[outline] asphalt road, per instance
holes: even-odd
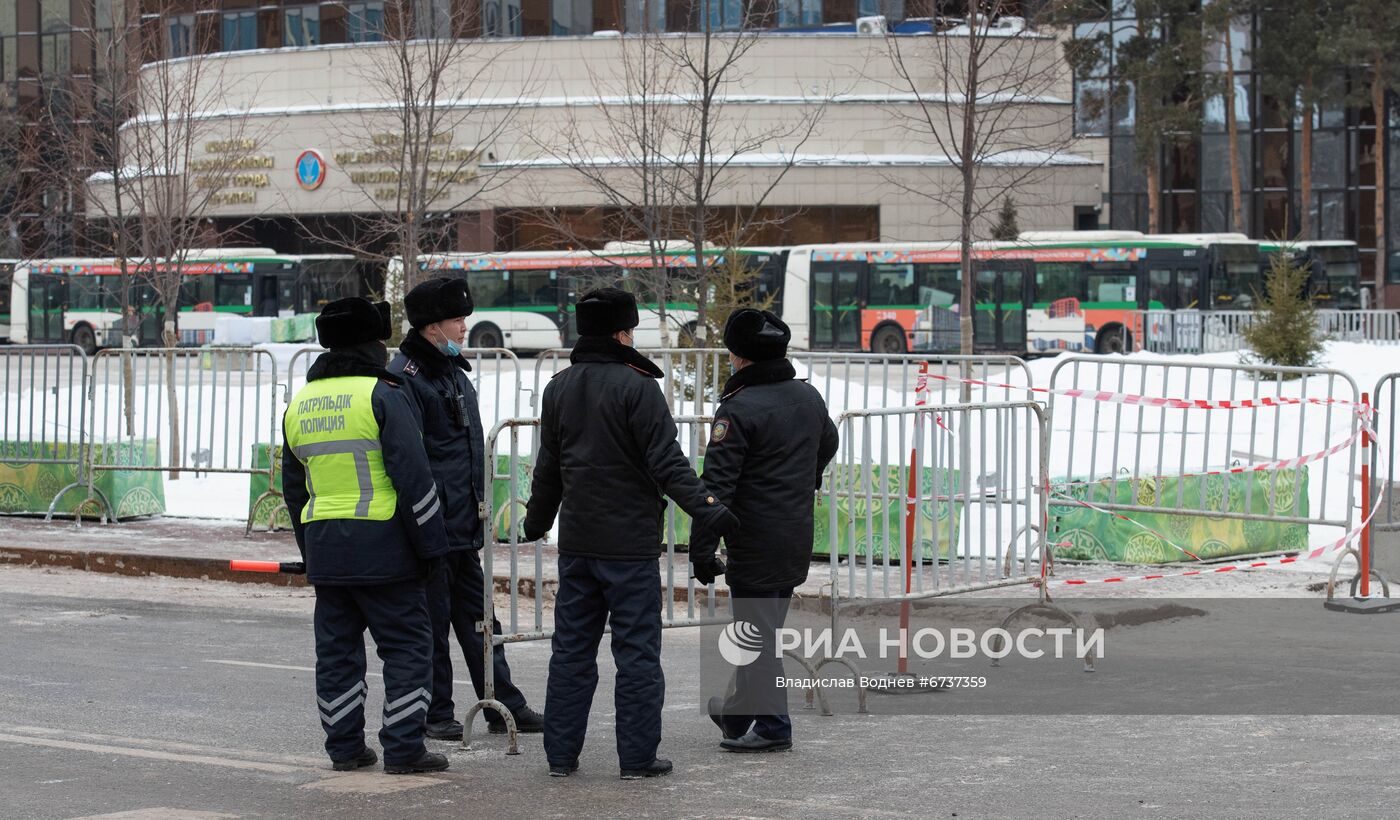
[[[522,737],[522,755],[507,758],[502,736],[482,736],[470,752],[455,744],[434,744],[451,755],[452,769],[441,775],[393,777],[377,772],[334,774],[323,755],[313,696],[309,590],[0,567],[0,754],[0,815],[16,818],[127,817],[735,817],[1231,817],[1388,815],[1398,800],[1393,775],[1399,720],[1367,717],[885,717],[795,713],[797,746],[792,753],[748,757],[721,753],[716,732],[695,703],[698,631],[668,631],[664,648],[669,699],[662,752],[676,761],[675,775],[652,781],[619,781],[612,734],[611,664],[605,659],[580,775],[566,780],[548,778],[538,736]],[[547,645],[511,645],[510,660],[534,705],[542,707]],[[380,693],[372,676],[369,727],[376,730]]]

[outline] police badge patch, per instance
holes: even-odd
[[[725,438],[729,429],[729,423],[726,419],[715,422],[712,431],[712,443],[719,443]]]

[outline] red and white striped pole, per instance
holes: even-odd
[[[1370,525],[1371,489],[1369,457],[1370,438],[1369,429],[1370,420],[1369,405],[1369,394],[1363,393],[1361,399],[1362,409],[1361,422],[1362,426],[1361,437],[1361,511],[1363,526],[1360,536],[1360,598],[1370,598],[1371,552]]]
[[[919,441],[922,426],[916,423],[909,461],[906,490],[906,501],[904,559],[904,592],[906,596],[912,592],[912,572],[914,557],[915,529],[917,522],[917,498],[915,494],[917,485]],[[901,602],[900,622],[901,638],[899,648],[898,675],[908,675],[908,652],[907,639],[910,623],[910,603],[907,599]],[[921,362],[916,389],[916,406],[926,406],[928,362]]]

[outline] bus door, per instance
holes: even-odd
[[[63,277],[47,274],[35,273],[31,271],[28,280],[28,337],[30,343],[53,342],[66,342],[63,323],[65,309],[66,281]]]
[[[286,277],[286,287],[287,293],[283,294],[281,278],[276,273],[259,273],[254,278],[254,315],[266,317],[278,317],[281,305],[285,304],[290,306],[295,299],[292,293],[294,278]]]
[[[1023,260],[990,260],[976,263],[976,274],[974,283],[973,326],[974,351],[1005,352],[1021,356],[1026,350],[1026,293],[1031,277],[1031,264]]]
[[[1164,352],[1190,352],[1198,347],[1201,317],[1197,312],[1201,306],[1201,279],[1199,262],[1193,261],[1153,261],[1147,263],[1147,285],[1145,298],[1139,298],[1139,307],[1148,311],[1144,330],[1147,349]]]
[[[862,262],[813,262],[811,276],[811,349],[861,350],[861,312],[863,301],[860,285],[866,264]]]

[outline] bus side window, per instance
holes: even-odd
[[[514,271],[512,276],[513,292],[512,304],[517,307],[551,307],[558,304],[554,285],[555,279],[555,270],[524,270]]]
[[[935,306],[946,307],[957,303],[960,297],[961,279],[959,265],[942,263],[938,264],[917,264],[918,302],[920,306]]]
[[[1076,263],[1043,263],[1037,263],[1035,276],[1036,290],[1033,301],[1037,303],[1053,302],[1066,298],[1082,298],[1080,265]]]
[[[510,275],[509,271],[489,270],[469,273],[468,283],[475,305],[486,308],[505,307],[509,305],[509,295]]]
[[[914,264],[876,264],[871,266],[869,292],[867,303],[869,307],[912,305],[917,304],[917,292],[915,284]]]

